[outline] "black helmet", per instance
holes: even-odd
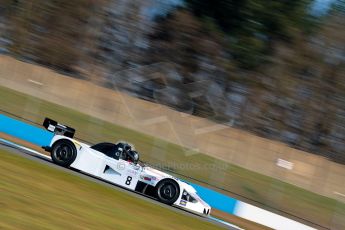
[[[117,145],[119,149],[120,147],[122,150],[127,152],[131,150],[132,148],[132,146],[127,143],[123,142],[119,142]]]
[[[127,144],[129,143],[124,143],[124,150],[126,151],[130,151],[132,149],[131,145]]]
[[[128,158],[130,159],[127,159],[131,161],[136,164],[137,164],[139,160],[139,156],[138,152],[133,150],[134,151],[129,151],[128,154]]]

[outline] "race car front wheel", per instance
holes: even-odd
[[[157,189],[157,197],[160,202],[171,205],[178,199],[180,192],[179,186],[175,180],[171,179],[164,179],[158,183],[156,187]]]
[[[51,157],[54,163],[56,163],[58,165],[65,167],[69,167],[74,161],[76,159],[77,151],[75,146],[71,141],[67,140],[60,140],[53,144],[53,145],[51,153]]]

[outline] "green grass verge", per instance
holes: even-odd
[[[76,136],[93,143],[104,141],[114,142],[118,140],[126,140],[134,144],[141,154],[141,159],[156,165],[166,166],[174,172],[198,179],[256,201],[264,204],[260,207],[269,207],[286,212],[328,228],[338,225],[345,226],[344,222],[340,223],[335,216],[345,216],[345,204],[337,201],[305,190],[283,182],[216,159],[201,153],[186,154],[185,149],[177,145],[119,126],[109,123],[65,107],[50,103],[6,88],[0,87],[0,109],[7,111],[34,121],[40,124],[46,116],[73,127],[77,130]]]
[[[0,150],[0,189],[1,193],[0,204],[0,229],[173,229],[220,229],[216,225],[184,215],[130,195],[79,177],[22,157],[8,153],[4,150]]]

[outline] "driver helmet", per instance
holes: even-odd
[[[123,142],[119,142],[118,144],[117,142],[118,149],[121,151],[127,152],[131,151],[132,147],[130,144]]]
[[[129,151],[128,153],[128,157],[127,160],[132,162],[136,164],[139,160],[139,155],[137,151],[131,150],[133,151]]]
[[[131,151],[132,147],[132,146],[127,143],[124,143],[124,150],[128,152]]]

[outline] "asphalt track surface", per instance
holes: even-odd
[[[53,168],[78,176],[87,180],[92,181],[97,183],[125,193],[132,196],[160,206],[166,208],[193,218],[199,219],[201,221],[209,222],[226,229],[235,230],[241,230],[241,228],[234,226],[230,223],[224,222],[212,217],[209,218],[201,217],[187,211],[161,203],[153,199],[134,192],[107,182],[98,179],[83,173],[79,172],[69,169],[56,165],[51,161],[50,157],[36,154],[35,151],[31,150],[27,148],[21,148],[17,145],[13,145],[10,143],[6,143],[0,139],[0,148],[8,151],[16,155],[32,160],[39,162]]]

